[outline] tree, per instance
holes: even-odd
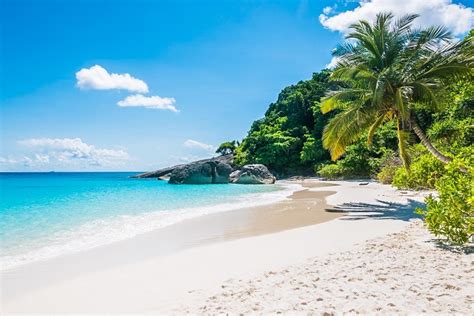
[[[319,108],[319,102],[328,90],[328,87],[335,84],[328,82],[329,71],[323,71],[313,74],[312,78],[284,88],[278,96],[277,100],[269,105],[264,117],[254,122],[246,136],[236,151],[235,164],[240,165],[252,163],[259,163],[264,164],[274,172],[280,175],[311,173],[315,164],[330,160],[329,153],[322,147],[321,138],[323,129],[330,115],[323,115]]]
[[[234,139],[233,141],[228,141],[221,144],[220,145],[216,151],[216,153],[218,153],[222,155],[234,154],[235,150],[238,145],[238,141],[237,143]]]
[[[448,164],[452,159],[439,151],[430,141],[418,123],[416,109],[421,105],[435,108],[439,106],[439,93],[449,80],[471,74],[474,53],[466,47],[472,46],[472,36],[463,41],[454,41],[450,33],[443,27],[432,27],[420,30],[413,29],[412,24],[418,15],[407,15],[395,21],[391,13],[382,13],[377,15],[375,23],[371,24],[366,21],[362,21],[350,26],[351,31],[346,37],[347,41],[335,48],[334,55],[339,59],[330,79],[339,82],[343,88],[331,93],[322,101],[321,108],[322,113],[337,111],[336,115],[326,126],[323,133],[323,146],[329,150],[334,161],[344,154],[347,146],[357,141],[364,131],[368,131],[367,141],[370,146],[375,131],[382,125],[390,121],[395,121],[397,130],[399,153],[405,167],[409,169],[409,158],[407,147],[412,130],[430,153],[443,162]]]

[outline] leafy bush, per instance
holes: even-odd
[[[322,147],[322,143],[321,139],[317,139],[311,135],[305,135],[306,141],[304,142],[302,150],[300,154],[300,158],[303,163],[311,162],[326,161],[329,159],[329,155],[327,151]]]
[[[324,165],[316,171],[320,176],[331,180],[334,180],[343,178],[346,173],[347,175],[347,170],[344,170],[344,167],[339,164],[335,163],[337,164],[328,164]]]
[[[412,163],[409,171],[402,167],[397,169],[393,178],[392,184],[398,188],[403,189],[413,189],[417,190],[422,189],[431,189],[435,188],[435,182],[442,176],[444,169],[444,164],[430,154],[425,154],[416,158],[416,160]]]
[[[395,175],[396,171],[403,165],[400,159],[394,151],[390,149],[386,149],[383,155],[379,161],[379,171],[376,176],[377,180],[382,183],[387,184],[391,184]]]
[[[459,245],[468,242],[470,237],[474,234],[474,169],[471,164],[466,163],[466,159],[457,159],[445,166],[445,173],[436,183],[436,188],[439,195],[438,197],[429,196],[426,200],[427,210],[418,210],[424,217],[429,230],[437,236],[444,236],[450,243]],[[473,147],[470,152],[471,157],[474,157]],[[469,170],[465,172],[460,171],[461,168]]]

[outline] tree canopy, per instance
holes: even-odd
[[[277,101],[271,104],[262,119],[253,122],[249,132],[236,151],[236,164],[261,163],[266,165],[275,172],[282,175],[290,173],[307,172],[312,170],[315,163],[329,160],[328,152],[322,148],[321,137],[324,126],[329,116],[325,116],[320,112],[318,102],[326,93],[329,87],[336,84],[328,82],[329,72],[325,71],[319,73],[314,73],[310,80],[301,81],[295,85],[284,88],[279,95]]]
[[[216,153],[223,155],[233,154],[235,151],[238,145],[238,142],[234,140],[232,141],[228,141],[224,142],[217,148]]]
[[[323,146],[330,150],[332,159],[337,159],[345,153],[347,146],[357,141],[362,133],[367,130],[367,143],[371,144],[374,133],[379,127],[388,122],[395,121],[397,126],[399,155],[405,166],[409,166],[409,153],[407,149],[410,138],[410,132],[414,132],[430,153],[443,162],[448,163],[452,159],[442,153],[432,144],[419,125],[416,110],[421,105],[427,107],[436,108],[440,106],[440,93],[449,82],[470,74],[473,60],[472,50],[466,49],[472,44],[472,40],[454,41],[450,33],[442,26],[418,30],[411,27],[418,15],[407,15],[395,21],[391,13],[379,13],[373,25],[366,21],[361,21],[351,26],[351,31],[346,37],[347,41],[337,47],[333,54],[338,57],[338,63],[330,77],[331,80],[344,83],[344,88],[334,92],[322,102],[321,109],[323,113],[338,111],[335,117],[326,125],[323,135]]]

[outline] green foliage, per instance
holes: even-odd
[[[391,184],[395,175],[396,171],[403,165],[400,159],[393,150],[387,149],[381,158],[379,162],[379,171],[376,177],[379,182],[386,184]]]
[[[335,163],[323,165],[318,171],[318,174],[323,177],[330,179],[341,179],[364,178],[370,178],[376,171],[379,165],[379,158],[374,157],[374,152],[368,148],[365,142],[360,142],[349,146],[345,154],[344,158],[339,160]]]
[[[444,169],[444,164],[435,158],[430,154],[427,153],[415,158],[410,167],[409,171],[401,167],[396,170],[392,184],[398,188],[403,189],[413,189],[417,190],[424,189],[433,189],[437,180],[442,176]]]
[[[328,160],[328,155],[327,150],[323,149],[321,139],[317,139],[312,135],[305,135],[305,140],[304,144],[300,154],[300,158],[302,163],[311,163]]]
[[[399,188],[422,189],[437,189],[440,196],[427,198],[427,210],[422,212],[430,229],[436,234],[445,236],[453,243],[464,243],[473,233],[473,183],[472,158],[474,154],[474,96],[472,32],[465,40],[453,43],[451,35],[442,26],[419,30],[410,28],[416,15],[410,15],[395,21],[391,14],[379,14],[374,24],[362,21],[352,26],[346,41],[334,51],[339,60],[335,70],[312,74],[312,78],[283,89],[275,102],[271,104],[263,117],[253,123],[247,135],[235,151],[234,163],[241,165],[251,163],[263,163],[280,176],[292,174],[303,174],[313,170],[323,177],[331,179],[376,177],[382,183],[391,183]],[[224,143],[220,152],[225,153],[234,149]],[[437,159],[448,161],[457,157],[446,166]]]
[[[452,156],[466,155],[473,146],[474,140],[474,115],[473,111],[474,99],[474,85],[471,80],[467,80],[467,77],[463,77],[458,80],[451,83],[443,90],[444,95],[438,109],[426,109],[422,112],[427,130],[427,134],[431,141],[445,152]],[[414,156],[412,164],[409,172],[401,168],[397,169],[392,184],[399,188],[422,189],[434,189],[436,181],[446,173],[442,163],[435,159],[422,148],[419,144],[411,148]]]
[[[216,153],[223,155],[233,154],[235,151],[237,147],[238,143],[234,140],[235,141],[228,141],[223,143],[217,148]]]
[[[322,177],[327,179],[332,180],[342,179],[347,173],[347,172],[341,165],[336,163],[337,164],[328,164],[324,165],[317,170],[316,170],[318,174]]]
[[[367,144],[367,134],[365,133],[360,137],[357,142],[347,147],[344,156],[334,164],[327,164],[320,167],[317,171],[318,174],[329,179],[344,178],[344,179],[363,178],[367,178],[374,177],[389,157],[396,159],[394,151],[397,149],[397,134],[393,122],[386,124],[378,129],[373,135],[371,145]],[[328,167],[333,165],[337,167]]]
[[[438,197],[431,196],[426,199],[427,206],[427,210],[417,210],[425,217],[425,221],[429,229],[437,236],[444,236],[450,243],[458,245],[465,244],[474,233],[474,170],[473,166],[474,160],[474,146],[469,149],[466,149],[463,157],[470,157],[466,158],[458,157],[452,162],[445,166],[445,170],[443,175],[436,183],[436,189],[438,193]],[[466,172],[459,171],[461,168],[469,170]]]
[[[275,172],[281,175],[293,173],[310,171],[315,163],[326,161],[329,157],[327,151],[322,148],[321,141],[321,136],[327,117],[321,114],[318,103],[321,97],[325,95],[329,86],[328,80],[329,72],[314,73],[312,79],[298,82],[300,83],[287,87],[280,93],[276,102],[270,105],[263,118],[253,123],[248,134],[236,151],[235,163],[239,165],[250,163],[261,163],[266,165]]]
[[[346,37],[347,41],[334,50],[334,54],[339,60],[331,76],[331,80],[341,83],[342,89],[333,92],[322,101],[321,109],[323,113],[338,112],[325,127],[323,135],[323,146],[330,151],[332,160],[342,157],[351,144],[359,141],[361,135],[366,131],[369,145],[375,131],[388,122],[395,121],[397,127],[399,156],[408,170],[410,160],[408,148],[412,130],[436,157],[442,160],[450,160],[431,145],[418,123],[417,105],[421,104],[430,109],[436,109],[441,100],[440,93],[449,82],[471,74],[474,59],[470,41],[451,42],[452,36],[444,27],[432,27],[420,30],[412,28],[413,22],[418,16],[411,14],[396,20],[391,13],[379,13],[374,23],[361,21],[350,26],[350,30]]]
[[[472,76],[466,76],[446,86],[446,94],[441,105],[442,109],[438,111],[433,111],[431,118],[432,123],[428,130],[428,136],[445,150],[450,152],[455,155],[461,148],[474,144],[474,82]]]

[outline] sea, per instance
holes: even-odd
[[[17,173],[0,173],[0,269],[5,270],[14,268],[20,265],[57,256],[62,254],[81,251],[128,238],[183,221],[189,218],[246,207],[272,203],[286,198],[296,189],[295,185],[287,184],[261,185],[218,184],[210,185],[172,185],[167,182],[154,179],[138,179],[129,177],[137,173],[125,172],[69,172]]]

